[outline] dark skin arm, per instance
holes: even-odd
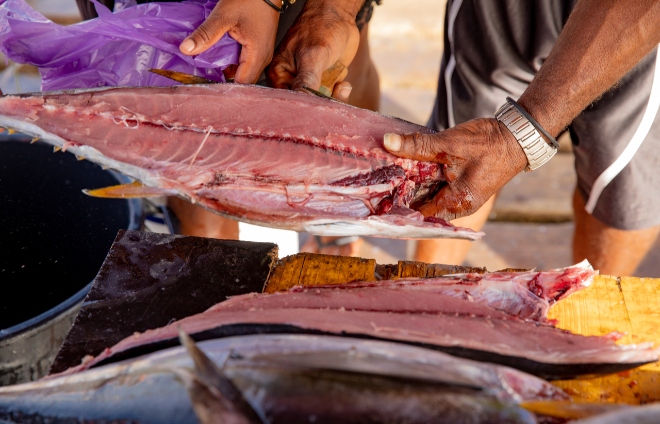
[[[294,24],[289,30],[275,54],[267,74],[270,85],[276,88],[289,88],[300,90],[305,86],[319,90],[322,72],[338,61],[347,66],[351,63],[356,54],[360,38],[360,34],[355,22],[356,16],[364,0],[308,0],[303,10]]]
[[[581,0],[575,7],[555,46],[537,75],[518,101],[551,135],[556,137],[580,113],[621,78],[660,42],[660,0]],[[452,219],[473,213],[505,184],[526,167],[527,161],[521,147],[505,127],[494,119],[476,119],[434,135],[409,134],[405,135],[385,135],[385,147],[392,153],[402,157],[435,162],[446,165],[449,184],[440,191],[436,197],[419,209],[425,215]]]

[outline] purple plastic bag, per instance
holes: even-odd
[[[183,55],[177,47],[208,16],[218,0],[194,0],[177,3],[150,3],[127,8],[114,13],[96,2],[96,8],[100,18],[68,26],[60,26],[50,21],[27,5],[24,0],[0,0],[0,50],[10,59],[16,62],[36,65],[42,74],[42,91],[105,86],[170,86],[178,83],[147,71],[151,68],[172,70],[204,77],[219,82],[224,82],[222,70],[229,65],[238,63],[240,45],[226,34],[222,39],[206,52],[194,57]]]

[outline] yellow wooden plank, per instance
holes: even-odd
[[[605,335],[616,331],[626,333],[618,342],[627,343],[653,342],[660,345],[660,334],[657,330],[660,326],[660,280],[656,279],[619,278],[606,276],[597,276],[592,285],[553,306],[550,312],[550,317],[559,321],[558,326],[583,335]],[[558,386],[564,389],[577,400],[590,401],[622,402],[633,404],[660,401],[660,367],[655,363],[634,370],[599,378],[555,382]]]
[[[264,290],[268,293],[273,293],[277,291],[285,291],[296,285],[303,285],[307,286],[340,284],[358,281],[373,281],[375,277],[376,262],[372,259],[368,259],[317,254],[305,253],[299,253],[285,258],[277,264]]]
[[[429,264],[423,262],[409,261],[398,261],[398,273],[397,278],[411,278],[426,277],[427,271]]]
[[[279,291],[286,291],[294,285],[288,285],[293,281],[297,281],[299,278],[305,258],[304,255],[299,254],[297,255],[287,256],[278,262],[274,268],[264,289],[264,292],[269,293],[273,293]]]
[[[487,272],[486,268],[469,267],[456,265],[433,264],[414,261],[398,261],[398,274],[392,278],[413,278],[436,277],[458,273],[483,273]]]

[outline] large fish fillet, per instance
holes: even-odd
[[[420,296],[415,305],[422,305],[428,302],[434,302],[434,296],[428,297],[426,293],[436,293],[468,300],[475,303],[479,303],[520,318],[543,322],[547,322],[547,315],[551,305],[577,291],[589,286],[597,273],[587,260],[573,266],[547,271],[497,272],[457,274],[428,278],[404,278],[389,280],[307,287],[299,286],[295,287],[290,291],[339,290],[351,290],[358,293],[362,289],[385,289],[396,290],[400,293],[405,293],[404,298],[408,299],[412,296]],[[373,296],[375,292],[362,290],[363,297]],[[226,305],[238,300],[233,298],[216,306]],[[392,302],[385,302],[389,306]],[[364,303],[364,299],[359,299]]]
[[[137,179],[151,188],[147,194],[177,194],[227,217],[261,225],[325,235],[367,235],[402,238],[435,238],[442,237],[477,239],[482,233],[455,227],[440,219],[426,218],[412,208],[435,193],[445,182],[442,165],[397,158],[382,149],[384,133],[432,132],[426,128],[341,103],[290,91],[235,84],[218,84],[205,86],[106,88],[0,97],[0,125],[42,138],[46,142]]]
[[[203,313],[188,317],[170,325],[130,336],[79,367],[68,372],[76,371],[154,351],[176,344],[179,328],[200,340],[234,335],[262,333],[286,333],[339,334],[353,337],[374,338],[426,346],[462,357],[507,365],[544,378],[560,379],[616,372],[658,360],[658,350],[649,343],[634,345],[618,345],[609,337],[582,336],[536,322],[523,320],[479,303],[431,292],[383,289],[310,289],[309,294],[291,293],[265,295],[252,299],[246,296],[216,305]],[[423,294],[427,301],[420,301]]]

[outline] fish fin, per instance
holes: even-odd
[[[173,371],[186,387],[190,398],[193,410],[198,419],[201,424],[251,424],[242,415],[233,410],[230,402],[222,397],[221,393],[201,380],[195,371],[187,369],[174,369]]]
[[[40,138],[36,136],[32,138],[30,142],[32,144],[36,142],[40,139]]]
[[[245,423],[262,423],[263,421],[256,413],[252,407],[245,399],[242,393],[225,374],[196,344],[193,339],[179,327],[179,340],[193,360],[196,378],[208,387],[215,389],[216,393],[216,402],[220,402],[224,404],[224,409],[231,411],[243,417]],[[198,402],[204,403],[207,400],[203,397],[198,400],[193,398],[193,403]]]
[[[75,155],[76,159],[79,161],[80,161],[87,159],[83,156],[79,155]]]
[[[171,190],[156,187],[144,186],[138,180],[131,183],[106,187],[98,189],[84,189],[83,192],[89,196],[100,198],[135,198],[156,197],[174,194]]]
[[[12,128],[8,128],[7,131],[9,135],[13,135],[13,134],[17,133],[17,130],[16,130]]]
[[[53,153],[56,153],[62,150],[62,147],[60,146],[53,146]]]
[[[173,71],[160,69],[149,69],[150,72],[157,74],[181,83],[186,85],[201,84],[217,84],[217,82],[206,78],[184,73],[180,72]]]
[[[625,408],[629,408],[631,405],[619,404],[613,404],[590,402],[557,401],[553,400],[543,400],[541,401],[524,401],[519,405],[523,408],[538,415],[542,415],[557,418],[572,420],[585,418]]]

